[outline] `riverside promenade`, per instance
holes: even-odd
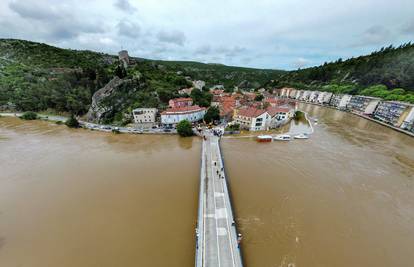
[[[202,152],[200,182],[199,209],[196,233],[196,267],[243,267],[240,249],[238,243],[238,235],[232,209],[219,143],[219,138],[209,133],[205,133],[206,138],[203,142],[202,148]]]

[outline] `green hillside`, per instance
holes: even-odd
[[[240,85],[250,88],[256,88],[270,79],[276,78],[283,72],[272,70],[263,70],[193,62],[175,62],[140,59],[124,73],[118,69],[119,62],[117,56],[89,51],[79,51],[54,47],[44,44],[27,41],[11,39],[0,39],[0,107],[14,107],[18,110],[25,110],[40,111],[49,109],[60,112],[68,112],[82,115],[88,111],[92,96],[96,91],[104,86],[116,75],[124,79],[131,80],[123,85],[125,94],[118,92],[117,99],[110,98],[105,102],[112,103],[124,101],[129,105],[122,105],[107,116],[108,121],[122,117],[122,113],[126,113],[133,108],[147,106],[164,108],[169,98],[177,96],[178,90],[190,86],[189,78],[193,80],[204,80],[208,86],[219,84],[225,85],[226,89],[232,90],[234,86]]]
[[[267,87],[273,87],[292,86],[297,88],[315,90],[330,91],[338,93],[362,94],[380,97],[390,100],[408,101],[414,103],[414,45],[410,43],[396,47],[390,46],[365,56],[362,56],[345,60],[340,59],[336,61],[319,66],[285,73],[275,82],[266,84]]]

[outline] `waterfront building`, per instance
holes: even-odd
[[[269,126],[271,128],[276,128],[285,123],[294,117],[295,112],[294,108],[290,105],[283,105],[285,106],[275,107],[270,107],[266,110],[270,117],[270,121]]]
[[[251,131],[261,131],[268,130],[270,121],[270,116],[267,112],[266,110],[252,107],[247,107],[249,108],[243,108],[237,111],[233,117],[233,121],[238,124],[239,124],[241,129],[245,129]]]
[[[366,115],[372,115],[376,109],[381,99],[379,98],[364,96],[352,96],[346,108],[356,113]]]
[[[403,122],[402,123],[401,128],[403,129],[414,133],[414,107],[411,107],[411,110],[409,111],[407,116],[405,117]]]
[[[326,104],[330,103],[330,101],[333,95],[333,93],[329,92],[322,92],[318,95],[317,102],[317,103],[322,104]]]
[[[137,124],[150,124],[155,123],[158,110],[155,108],[136,108],[138,109],[134,109],[132,113],[133,113],[134,121]]]
[[[292,88],[288,88],[286,87],[281,89],[281,94],[279,95],[283,98],[287,98],[289,97],[292,90],[295,90]]]
[[[161,113],[161,121],[162,125],[167,126],[174,126],[183,120],[187,120],[191,122],[195,122],[199,121],[203,119],[206,112],[206,108],[197,106],[196,104],[195,106],[189,106],[170,108]]]
[[[296,94],[294,98],[298,100],[301,99],[302,96],[304,92],[303,90],[297,90]]]
[[[304,91],[300,99],[300,100],[308,102],[306,101],[309,101],[310,96],[312,92],[308,90],[307,90],[305,91]]]
[[[193,102],[192,98],[175,98],[177,99],[173,99],[169,100],[169,107],[172,108],[187,107],[192,106]]]
[[[400,127],[408,116],[412,110],[413,106],[407,103],[400,102],[396,101],[384,101],[379,103],[374,113],[374,118],[394,126],[396,127]]]
[[[321,93],[318,91],[311,91],[309,98],[309,100],[307,101],[314,103],[316,103],[319,95]]]
[[[352,97],[351,95],[341,94],[337,94],[333,95],[329,104],[332,106],[337,108],[338,109],[346,109],[346,108],[350,101]]]
[[[291,89],[289,93],[288,97],[294,99],[296,98],[296,94],[298,90],[294,89]]]

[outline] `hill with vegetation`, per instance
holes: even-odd
[[[381,49],[368,55],[345,60],[339,59],[336,62],[326,63],[321,66],[288,72],[282,75],[275,81],[266,84],[267,88],[276,87],[290,86],[301,89],[326,91],[330,91],[336,93],[361,94],[370,96],[381,97],[387,100],[396,100],[414,103],[414,44],[408,43],[397,47],[390,46]]]
[[[215,64],[206,64],[194,62],[159,61],[135,58],[136,63],[124,70],[120,65],[117,56],[89,51],[79,51],[54,47],[44,44],[21,40],[9,39],[0,39],[0,107],[25,111],[38,111],[51,110],[55,112],[65,112],[82,115],[87,113],[92,103],[92,96],[116,77],[124,80],[114,92],[103,100],[101,105],[113,105],[103,116],[103,122],[114,122],[127,121],[131,110],[138,107],[150,107],[165,108],[170,98],[178,96],[178,90],[192,86],[191,80],[204,80],[207,86],[222,84],[230,91],[236,86],[255,88],[268,80],[276,78],[280,75],[281,71],[234,67]],[[197,92],[194,96],[201,105],[208,105],[212,97],[206,92]]]

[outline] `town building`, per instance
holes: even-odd
[[[191,93],[194,89],[193,87],[189,88],[185,88],[178,91],[179,94],[182,95],[190,95]]]
[[[298,90],[294,89],[291,89],[289,93],[289,96],[288,97],[292,99],[295,99],[296,98],[296,94]]]
[[[351,95],[341,94],[334,94],[331,99],[330,103],[328,103],[332,106],[342,110],[346,108],[352,97]]]
[[[396,101],[384,101],[379,103],[374,113],[374,118],[375,118],[383,122],[387,123],[396,127],[400,127],[403,123],[412,110],[413,106],[407,103],[400,102]]]
[[[173,99],[169,100],[169,107],[172,108],[187,107],[192,106],[193,102],[192,98],[175,98],[177,99]]]
[[[376,109],[381,99],[379,98],[364,96],[352,96],[352,97],[347,106],[347,110],[348,109],[356,113],[366,115],[372,115]]]
[[[201,90],[205,87],[206,83],[204,81],[198,80],[196,81],[191,82],[193,83],[193,87],[197,89]]]
[[[290,105],[283,105],[285,106],[277,107],[270,107],[266,110],[270,117],[270,121],[269,126],[271,128],[276,128],[280,126],[288,121],[292,118],[294,117],[295,111]]]
[[[247,107],[249,108],[243,108],[237,111],[233,117],[233,121],[238,124],[239,124],[241,129],[245,129],[251,131],[261,131],[268,130],[269,127],[270,117],[266,110],[252,107]]]
[[[330,103],[330,101],[333,95],[333,93],[329,92],[322,92],[318,95],[317,102],[320,104],[326,104]]]
[[[297,90],[296,94],[294,98],[298,100],[301,99],[302,96],[304,92],[303,90]]]
[[[180,121],[187,120],[191,122],[195,122],[199,121],[203,119],[206,112],[206,108],[195,105],[196,106],[187,106],[170,108],[161,113],[161,124],[168,127],[172,127],[179,123]]]
[[[414,107],[412,107],[410,111],[409,111],[407,116],[405,117],[403,122],[401,126],[399,126],[403,129],[411,132],[414,133]]]
[[[308,101],[314,103],[316,103],[319,95],[321,93],[318,91],[311,91]]]
[[[155,123],[158,110],[155,108],[137,108],[132,111],[134,119],[134,122],[137,124],[150,124]]]
[[[300,99],[300,100],[308,102],[310,98],[310,96],[312,92],[308,90],[307,90],[305,91],[304,91]]]

